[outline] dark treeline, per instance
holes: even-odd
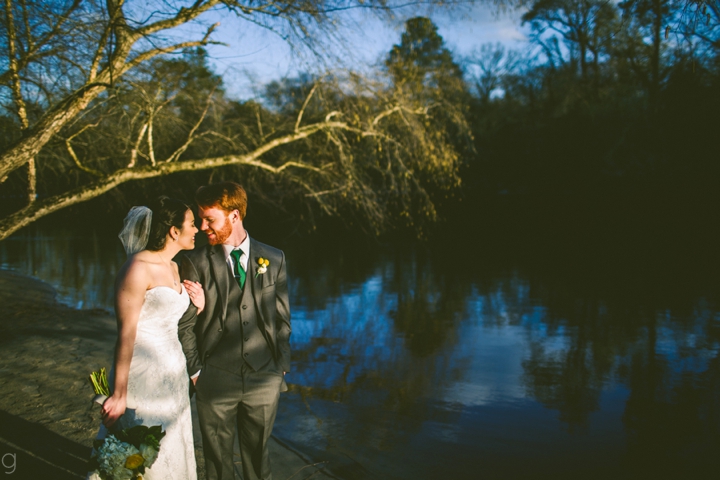
[[[717,114],[720,103],[720,82],[717,4],[688,4],[661,0],[633,0],[617,4],[601,1],[542,0],[534,2],[522,18],[529,27],[531,48],[525,52],[510,51],[500,46],[485,45],[467,60],[474,100],[471,115],[478,153],[471,177],[478,187],[494,192],[548,194],[635,194],[654,190],[662,193],[708,191],[720,172],[713,138],[720,125]],[[687,9],[708,13],[695,24]]]
[[[251,218],[270,220],[272,230],[296,233],[326,228],[373,234],[404,232],[425,238],[440,221],[462,218],[479,207],[492,208],[503,203],[533,206],[537,212],[552,210],[537,205],[590,200],[595,214],[602,215],[603,203],[619,212],[634,206],[650,211],[656,199],[666,206],[693,198],[702,207],[713,196],[720,171],[715,145],[720,121],[720,8],[717,2],[685,2],[666,0],[629,0],[618,4],[597,0],[540,0],[526,3],[522,21],[530,31],[526,47],[514,50],[500,44],[481,45],[465,58],[450,52],[430,18],[418,17],[408,20],[400,41],[390,48],[372,74],[330,72],[279,80],[264,86],[254,100],[238,101],[226,96],[221,78],[211,70],[203,48],[188,49],[179,57],[158,57],[128,74],[52,141],[38,157],[37,193],[49,198],[117,169],[210,158],[234,158],[265,148],[307,125],[322,132],[272,148],[255,160],[193,170],[123,184],[90,203],[68,209],[61,219],[78,216],[78,212],[103,212],[105,218],[120,218],[128,206],[161,192],[190,200],[197,185],[228,178],[243,183],[252,195]],[[19,209],[25,202],[26,179],[16,171],[2,186],[4,216]],[[23,133],[12,116],[2,116],[2,148],[12,145]],[[40,116],[44,105],[27,103],[26,114]],[[337,119],[343,122],[340,126],[327,126]]]

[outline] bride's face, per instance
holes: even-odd
[[[183,223],[182,228],[178,237],[178,244],[180,248],[186,250],[193,249],[195,244],[195,235],[198,231],[198,229],[195,225],[194,220],[194,216],[191,210],[188,209],[185,215],[185,219]]]

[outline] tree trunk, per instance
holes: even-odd
[[[585,39],[580,39],[579,43],[581,74],[581,79],[584,85],[587,80],[587,62],[586,58],[587,50],[587,45]]]

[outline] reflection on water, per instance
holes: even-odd
[[[290,245],[287,250],[293,318],[293,371],[287,375],[292,390],[282,399],[275,434],[316,458],[330,460],[329,468],[346,479],[527,478],[692,478],[713,464],[720,442],[720,313],[716,291],[704,288],[702,279],[674,284],[673,275],[641,274],[642,268],[626,270],[596,265],[567,270],[499,261],[458,248],[452,252],[458,263],[432,251],[364,251],[305,248]],[[112,306],[112,278],[125,257],[118,243],[93,235],[49,234],[36,231],[0,244],[2,266],[38,276],[59,288],[67,302],[80,306]]]
[[[0,243],[0,268],[12,270],[26,275],[30,275],[52,284],[57,289],[60,302],[79,308],[100,308],[113,309],[114,276],[127,257],[117,237],[109,237],[96,231],[86,231],[63,229],[46,229],[30,227]]]
[[[336,273],[306,266],[293,274],[295,361],[292,379],[303,402],[285,404],[279,431],[293,442],[333,453],[336,470],[347,478],[536,478],[550,474],[570,478],[644,477],[651,474],[676,478],[710,465],[712,452],[720,445],[720,382],[720,316],[716,305],[703,296],[684,295],[679,309],[668,308],[677,298],[658,302],[644,298],[649,288],[592,293],[583,286],[523,275],[516,269],[498,269],[479,260],[448,266],[440,256],[399,253],[377,257],[358,282],[338,281]],[[313,292],[336,290],[320,305],[305,305],[300,300],[314,297]]]

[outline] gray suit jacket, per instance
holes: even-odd
[[[228,307],[227,303],[229,282],[234,280],[227,264],[222,246],[218,245],[213,246],[207,245],[183,254],[180,264],[181,278],[201,283],[205,294],[205,308],[198,316],[196,307],[192,303],[179,322],[179,336],[187,361],[188,374],[192,376],[202,368],[205,361],[221,338]],[[251,239],[245,288],[251,288],[259,319],[258,325],[278,366],[285,372],[290,371],[290,348],[289,339],[291,331],[285,257],[282,251]],[[261,257],[270,260],[266,273],[257,275],[258,261]]]

